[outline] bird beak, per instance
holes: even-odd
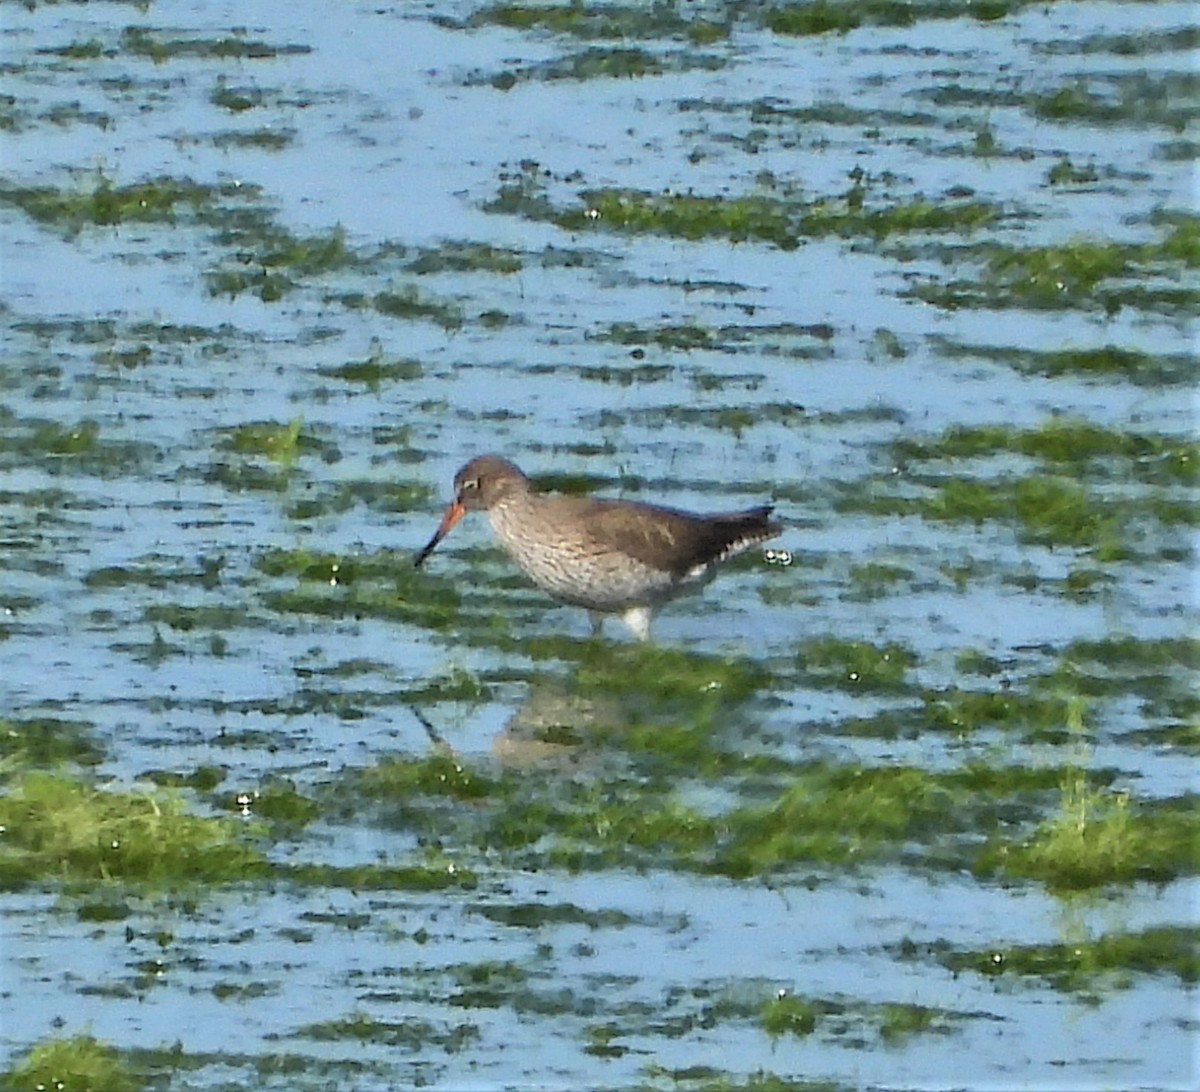
[[[419,568],[440,542],[458,523],[466,513],[466,508],[456,499],[448,506],[438,527],[432,538],[416,557],[413,566]]]

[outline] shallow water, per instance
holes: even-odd
[[[1058,419],[1192,451],[1195,260],[1152,252],[1194,203],[1194,13],[1190,5],[1082,3],[802,37],[768,31],[755,8],[730,6],[731,33],[693,47],[679,32],[621,41],[462,23],[474,6],[255,5],[72,5],[20,6],[4,19],[3,362],[0,366],[0,526],[4,544],[0,719],[74,722],[99,753],[85,775],[142,793],[206,766],[224,773],[215,792],[182,792],[197,813],[238,815],[239,798],[285,786],[320,805],[315,822],[257,833],[274,863],[455,867],[475,882],[417,891],[276,879],[179,892],[39,880],[1,895],[4,963],[0,1063],[7,1070],[36,1043],[86,1032],[124,1051],[173,1087],[742,1087],[757,1074],[850,1087],[1186,1087],[1195,1081],[1195,976],[1168,963],[1073,977],[951,969],[937,954],[1079,944],[1160,926],[1195,927],[1194,861],[1153,882],[1117,879],[1068,896],[1051,883],[971,866],[988,838],[1027,840],[1069,791],[998,798],[999,826],[953,812],[840,856],[803,855],[736,877],[706,858],[638,842],[624,857],[599,824],[592,839],[504,844],[485,824],[496,799],[370,797],[354,774],[448,749],[463,767],[517,788],[505,806],[670,796],[704,817],[772,801],[809,768],[1086,770],[1148,810],[1194,793],[1194,647],[1146,667],[1091,659],[1082,641],[1183,642],[1192,631],[1194,475],[1156,473],[1153,453],[1060,460],[1019,444]],[[490,545],[481,520],[458,529],[416,578],[407,562],[429,536],[458,465],[486,449],[509,453],[534,475],[582,478],[598,491],[716,510],[776,500],[790,565],[755,554],[655,620],[669,670],[707,683],[672,695],[632,679],[618,624],[591,650],[582,612],[547,604]],[[824,204],[844,219],[829,233],[801,230],[793,243],[626,232],[602,216],[565,228],[553,217],[606,189]],[[223,188],[147,222],[127,208],[115,224],[35,212],[19,186],[66,195],[184,181]],[[1065,258],[1058,290],[986,283],[990,245],[1014,253],[1086,243],[1148,248],[1094,286]],[[1084,729],[996,720],[951,731],[932,719],[952,689],[1070,698],[1084,696]],[[986,202],[995,215],[980,227],[864,229],[845,199],[857,184],[868,211]],[[667,67],[658,76],[551,79],[544,65],[612,45],[643,48]],[[912,666],[875,686],[817,662],[821,639],[905,649]],[[1094,523],[1041,525],[1040,479],[1079,483]],[[1010,430],[998,450],[916,457],[897,441],[940,442],[977,425]],[[958,480],[1030,492],[978,519],[939,492]],[[1057,352],[1142,353],[1141,371],[1058,370]],[[764,1015],[781,996],[813,1000],[816,1027],[772,1034]],[[702,736],[720,749],[655,753],[645,725]],[[204,44],[228,39],[269,45],[271,56],[216,57]],[[90,922],[79,907],[109,897],[126,906],[121,921]],[[933,1012],[915,1031],[893,1030],[888,1005]],[[303,265],[338,230],[344,260]],[[489,212],[507,186],[543,202]],[[5,751],[7,793],[26,760],[19,742]],[[143,57],[127,27],[145,31],[165,52]],[[727,9],[696,3],[686,18],[719,22]],[[990,673],[964,669],[965,654],[992,658]]]

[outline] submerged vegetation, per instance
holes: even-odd
[[[273,40],[257,27],[148,24],[145,5],[78,5],[66,21],[17,4],[0,123],[19,150],[0,195],[13,243],[0,382],[0,676],[0,884],[13,925],[15,1022],[1,1087],[132,1090],[186,1084],[298,1089],[535,1083],[553,1064],[566,1084],[683,1092],[830,1092],[920,1077],[923,1058],[988,1056],[963,1081],[1010,1076],[1009,1035],[1035,1005],[1063,1036],[1062,1064],[1086,1083],[1168,1083],[1143,1043],[1189,1032],[1177,995],[1198,981],[1197,932],[1178,911],[1200,871],[1200,812],[1191,770],[1200,748],[1200,643],[1188,628],[1200,450],[1187,416],[1200,216],[1174,206],[1195,156],[1195,31],[1117,5],[969,32],[969,47],[910,29],[939,19],[1002,20],[1029,0],[819,0],[813,3],[488,3],[461,11],[338,5],[312,41]],[[475,520],[416,570],[466,448],[514,453],[547,486],[719,511],[774,502],[782,535],[732,561],[704,596],[667,605],[652,645],[637,644],[535,590]],[[245,1030],[250,1046],[201,1052],[182,1013]],[[436,44],[436,66],[380,64],[397,32],[415,51]],[[129,1050],[125,1033],[152,1037],[169,1005],[177,1044]],[[1136,985],[1140,1002],[1090,1020],[1087,1010]],[[1119,1024],[1110,1051],[1069,1039]],[[518,1073],[513,1043],[551,1044]]]
[[[765,192],[731,196],[670,192],[664,194],[632,189],[583,189],[574,205],[554,205],[546,194],[546,180],[537,164],[527,164],[503,178],[497,196],[485,206],[490,212],[520,215],[532,220],[550,222],[569,231],[613,231],[626,234],[661,234],[690,240],[721,239],[735,243],[766,242],[783,250],[795,250],[805,240],[829,236],[880,241],[896,235],[973,231],[999,219],[1000,209],[986,202],[951,195],[938,200],[918,196],[902,201],[874,195],[875,182],[857,169],[851,173],[849,188],[841,195],[812,199]]]

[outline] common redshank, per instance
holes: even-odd
[[[721,562],[780,533],[781,525],[770,520],[771,505],[725,514],[699,515],[645,503],[537,493],[524,473],[511,462],[493,454],[472,459],[454,476],[455,495],[431,540],[414,559],[418,568],[467,512],[484,510],[501,545],[537,586],[561,602],[592,611],[593,631],[599,633],[603,615],[618,614],[640,640],[648,640],[652,612],[666,602],[709,581]]]

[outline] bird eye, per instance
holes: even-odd
[[[478,489],[479,483],[478,479],[471,479],[463,482],[461,486],[461,491],[465,492]]]

